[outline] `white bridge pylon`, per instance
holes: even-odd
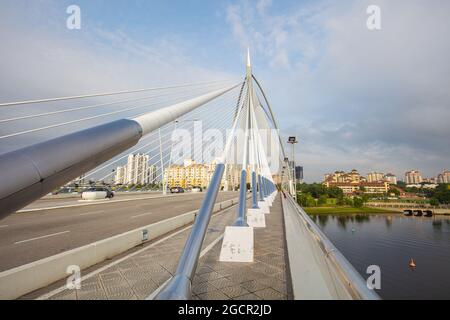
[[[240,194],[237,212],[237,219],[234,225],[226,227],[222,244],[220,256],[219,260],[225,262],[254,262],[254,228],[266,228],[266,222],[265,215],[270,213],[270,208],[272,204],[274,191],[272,175],[269,168],[265,150],[260,135],[259,128],[262,126],[268,128],[270,127],[267,123],[263,126],[263,121],[267,121],[264,116],[263,110],[253,86],[253,79],[250,52],[248,51],[247,59],[246,90],[247,94],[245,98],[244,109],[245,116],[240,122],[241,128],[245,133],[245,139],[243,143],[242,160],[242,168],[240,186]],[[251,190],[251,205],[249,209],[246,205],[247,197],[247,182],[250,178]],[[262,113],[262,116],[257,117],[257,113]]]
[[[267,153],[262,142],[261,133],[256,129],[271,129],[270,122],[278,129],[272,110],[262,89],[252,72],[250,54],[248,54],[246,79],[242,87],[245,91],[244,98],[240,95],[232,129],[228,135],[226,145],[221,156],[218,160],[214,173],[199,210],[197,216],[182,253],[174,276],[161,290],[155,299],[160,300],[189,300],[192,296],[191,289],[203,243],[212,214],[212,210],[221,186],[221,181],[226,169],[232,145],[238,150],[237,156],[242,164],[240,176],[239,197],[236,219],[233,225],[226,226],[221,248],[219,260],[233,263],[254,261],[254,229],[259,227],[264,228],[266,224],[266,214],[270,214],[270,208],[277,192],[267,157]],[[253,87],[253,80],[257,84],[269,110],[270,116],[263,107]],[[248,197],[249,193],[246,187],[249,181],[251,185],[251,205],[247,208]],[[234,146],[237,130],[244,130],[244,139],[236,139],[237,142]],[[282,149],[281,140],[278,134],[275,140],[277,145]],[[279,152],[275,151],[278,160],[280,156]],[[287,159],[283,150],[283,159]]]

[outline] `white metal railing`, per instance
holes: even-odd
[[[282,195],[283,201],[283,210],[285,215],[287,228],[287,238],[294,292],[295,299],[326,299],[379,300],[379,295],[373,290],[369,289],[366,282],[358,272],[333,244],[300,206],[295,201],[290,195]],[[288,234],[291,227],[295,240]],[[300,251],[304,256],[298,257]],[[305,271],[312,273],[305,275]],[[304,278],[309,276],[309,280]]]

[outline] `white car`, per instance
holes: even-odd
[[[91,200],[106,199],[110,199],[114,197],[114,193],[109,189],[105,187],[92,187],[88,189],[84,191],[83,191],[81,195],[83,200]]]

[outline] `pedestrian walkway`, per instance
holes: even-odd
[[[271,214],[266,216],[267,227],[263,229],[255,229],[255,261],[251,263],[226,263],[218,261],[221,245],[221,238],[227,225],[232,225],[236,214],[236,207],[232,207],[213,216],[203,245],[203,249],[193,284],[193,299],[210,300],[227,299],[250,300],[273,299],[288,299],[292,298],[286,258],[287,254],[286,249],[281,202],[278,196],[272,205]],[[169,236],[99,269],[88,274],[82,279],[81,290],[70,290],[63,287],[42,295],[39,299],[63,300],[90,300],[94,299],[109,300],[140,300],[145,299],[172,277],[177,265],[179,257],[190,232],[192,228],[187,227]]]

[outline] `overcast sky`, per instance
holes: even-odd
[[[264,86],[278,118],[284,135],[296,135],[299,139],[296,157],[304,167],[306,181],[320,181],[326,172],[356,169],[365,174],[370,171],[393,172],[401,178],[406,170],[420,169],[424,176],[435,176],[444,169],[450,169],[450,0],[411,0],[269,1],[162,1],[127,0],[51,1],[1,0],[0,8],[0,101],[8,101],[151,86],[213,79],[242,78],[245,70],[244,58],[247,45],[251,47],[255,74]],[[381,7],[382,30],[372,32],[366,28],[367,8],[371,3]],[[81,7],[82,30],[67,30],[66,25],[66,8],[73,3]],[[0,154],[28,143],[28,138],[0,140]],[[0,119],[25,112],[8,109],[0,109]],[[11,132],[10,128],[0,124],[0,133]]]

